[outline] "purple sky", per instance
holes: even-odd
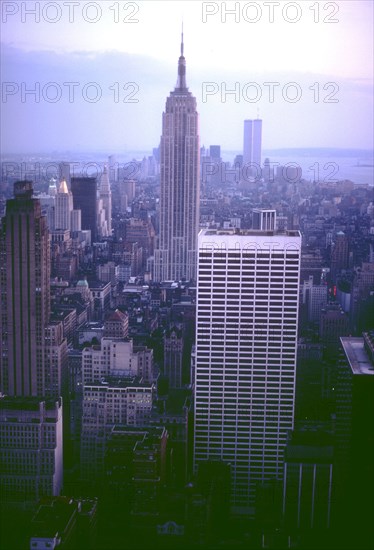
[[[372,101],[373,65],[373,3],[368,1],[308,2],[275,2],[273,23],[269,5],[259,2],[226,2],[226,7],[238,11],[224,15],[222,2],[82,2],[73,10],[73,2],[2,2],[1,57],[2,66],[1,145],[3,153],[75,149],[119,152],[128,149],[150,149],[158,144],[161,131],[161,117],[166,97],[175,84],[180,37],[180,23],[183,16],[188,85],[199,103],[201,144],[218,143],[225,149],[242,149],[243,119],[259,116],[264,120],[263,144],[265,148],[288,147],[316,147],[373,148],[373,105]]]

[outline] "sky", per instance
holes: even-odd
[[[373,149],[373,4],[370,0],[318,1],[233,2],[167,1],[154,0],[133,2],[119,1],[2,1],[1,5],[1,78],[2,84],[0,142],[2,154],[17,153],[82,150],[119,153],[128,150],[150,150],[158,145],[166,97],[175,86],[183,20],[185,54],[187,65],[187,85],[196,98],[200,115],[200,145],[220,144],[223,149],[241,151],[244,119],[260,117],[263,121],[263,145],[265,149],[323,147]]]

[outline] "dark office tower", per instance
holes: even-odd
[[[349,320],[346,314],[338,303],[333,302],[328,304],[321,312],[320,317],[320,338],[322,343],[330,349],[337,351],[340,343],[340,337],[349,335]]]
[[[200,152],[199,141],[198,114],[196,110],[196,99],[188,89],[186,83],[186,62],[183,53],[183,34],[178,67],[178,78],[176,86],[167,99],[162,125],[160,170],[161,180],[160,209],[160,230],[155,257],[154,279],[158,281],[167,280],[196,279],[197,239],[199,223],[199,178],[200,164],[199,158]]]
[[[348,268],[349,258],[349,244],[348,237],[340,230],[336,235],[335,239],[332,246],[331,255],[331,275],[334,282],[336,281],[336,278],[340,271]]]
[[[182,376],[183,354],[183,334],[181,329],[175,326],[166,332],[164,339],[164,373],[168,380],[170,388],[182,388]]]
[[[112,182],[118,182],[118,165],[117,158],[115,155],[111,155],[108,157],[109,173],[109,181]]]
[[[66,356],[66,342],[62,334],[62,323],[49,323],[50,305],[50,244],[46,218],[41,213],[40,201],[32,197],[33,191],[31,181],[21,181],[14,184],[14,198],[7,201],[6,214],[1,223],[0,240],[0,327],[1,331],[0,354],[0,503],[29,503],[45,495],[58,495],[62,487],[62,426],[61,375],[64,370],[64,360]]]
[[[44,329],[49,320],[50,308],[50,252],[49,235],[46,218],[42,214],[39,200],[32,198],[33,191],[31,181],[21,181],[14,184],[14,198],[7,201],[6,214],[2,221],[0,244],[0,256],[1,321],[0,391],[10,396],[45,396],[46,372],[44,353]]]
[[[336,387],[336,481],[334,501],[338,514],[335,518],[336,527],[339,534],[344,524],[343,534],[345,544],[344,548],[373,548],[374,534],[373,518],[374,514],[374,465],[373,461],[374,453],[374,339],[374,330],[362,334],[362,337],[344,337],[340,338],[342,351]]]
[[[81,209],[81,226],[82,230],[91,230],[91,242],[95,242],[97,239],[97,210],[98,202],[97,181],[95,177],[71,177],[71,188],[73,196],[73,204],[74,210]]]
[[[221,160],[221,147],[218,145],[211,145],[209,149],[210,151],[210,156],[212,161],[216,162],[220,162]]]
[[[212,164],[211,172],[210,183],[214,184],[218,184],[224,181],[224,177],[225,177],[222,173],[222,169],[221,162],[222,164],[221,153],[221,147],[218,145],[211,145],[209,149],[210,155],[210,161]]]
[[[374,263],[363,263],[360,268],[356,269],[352,287],[352,294],[351,317],[354,329],[357,334],[365,330],[374,329],[374,318],[373,314],[374,308]]]
[[[261,177],[261,154],[262,132],[262,119],[257,119],[253,120],[244,120],[244,132],[243,155],[243,161],[244,165],[249,164],[255,166],[254,173],[256,177]]]
[[[282,509],[287,534],[292,537],[299,535],[310,537],[317,532],[323,533],[330,527],[331,517],[333,472],[333,442],[331,434],[314,429],[290,432],[285,450]]]

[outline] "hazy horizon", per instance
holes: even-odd
[[[350,180],[358,184],[365,184],[374,185],[374,150],[357,149],[319,148],[283,148],[281,149],[264,149],[262,153],[263,161],[268,157],[274,170],[279,165],[295,165],[301,167],[303,179],[312,180],[317,176],[322,181],[329,181]],[[122,152],[108,151],[78,151],[30,152],[30,153],[2,155],[3,170],[14,170],[14,163],[22,164],[19,168],[24,175],[30,177],[34,172],[38,179],[41,174],[57,177],[60,162],[69,162],[77,174],[82,172],[88,175],[97,175],[101,174],[103,166],[109,163],[108,157],[112,154],[118,167],[126,167],[134,175],[134,161],[139,162],[153,153],[149,150],[130,150]],[[236,155],[241,154],[240,150],[223,150],[221,152],[222,162],[233,162]]]

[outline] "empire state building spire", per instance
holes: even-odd
[[[186,79],[186,61],[184,55],[184,48],[183,29],[183,25],[182,23],[181,44],[181,54],[179,58],[178,65],[178,76],[177,83],[175,89],[176,92],[184,92],[184,94],[187,90]]]
[[[162,132],[160,144],[160,175],[159,232],[155,251],[154,268],[154,281],[163,281],[196,280],[197,250],[197,237],[199,229],[200,175],[199,117],[197,111],[196,99],[187,88],[185,76],[185,65],[183,35],[182,29],[181,53],[178,65],[178,80],[175,88],[170,94],[166,101],[165,110],[162,117]]]

